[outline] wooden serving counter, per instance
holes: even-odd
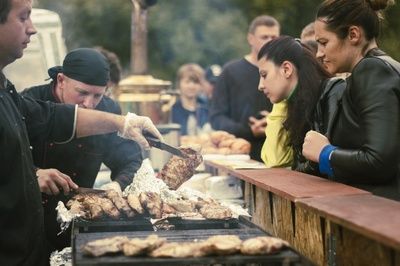
[[[253,222],[271,234],[286,240],[303,255],[318,265],[370,265],[389,266],[400,265],[400,202],[390,200],[373,195],[369,192],[314,176],[280,168],[266,169],[238,169],[229,162],[219,161],[205,161],[205,170],[214,175],[230,175],[242,179],[244,183],[244,199],[249,209]]]

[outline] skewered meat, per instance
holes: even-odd
[[[122,197],[114,190],[107,190],[106,195],[114,204],[114,205],[128,217],[131,218],[135,216],[135,215],[134,211],[130,208],[126,200]]]
[[[84,245],[82,249],[84,254],[97,257],[105,254],[112,253],[117,253],[121,251],[123,243],[127,242],[130,240],[126,237],[120,236],[115,236],[117,237],[101,239],[89,242],[88,243]]]
[[[257,237],[249,239],[243,242],[241,248],[241,253],[249,255],[255,255],[268,254],[273,253],[279,250],[283,247],[285,246],[289,246],[289,244],[285,241],[281,239],[277,238],[264,236],[265,237]]]
[[[144,254],[150,252],[159,247],[166,242],[166,238],[160,238],[156,235],[150,235],[145,239],[134,238],[124,243],[123,242],[122,249],[125,256],[134,256]]]
[[[240,250],[242,242],[239,237],[238,237],[234,235],[217,235],[211,237],[207,239],[203,245],[202,249],[204,253],[209,254],[225,255],[237,253]]]
[[[132,194],[129,194],[127,197],[127,201],[130,207],[139,214],[143,214],[144,212],[144,210],[141,205],[138,197]]]
[[[232,217],[232,211],[228,208],[221,205],[211,204],[205,204],[199,211],[202,216],[207,219],[227,219]]]
[[[162,203],[160,195],[156,193],[152,192],[142,192],[139,196],[139,200],[143,208],[147,210],[152,217],[158,219],[162,217]]]
[[[200,257],[205,255],[203,251],[202,250],[202,243],[182,242],[184,243],[170,242],[172,243],[167,243],[158,248],[152,252],[150,254],[151,257],[170,257],[177,258],[196,257]]]
[[[179,149],[189,157],[183,158],[176,156],[172,156],[170,160],[165,164],[160,173],[160,177],[171,189],[175,190],[183,183],[193,176],[195,170],[200,164],[203,160],[201,155],[194,150],[190,148],[181,148]]]

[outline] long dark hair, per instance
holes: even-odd
[[[316,58],[310,48],[294,38],[287,36],[282,36],[264,45],[261,49],[258,55],[258,60],[265,58],[273,63],[277,66],[281,66],[284,61],[289,61],[296,67],[298,74],[298,79],[297,88],[288,100],[288,106],[287,117],[283,124],[289,135],[289,144],[295,149],[301,149],[306,132],[311,129],[314,111],[316,104],[321,93],[322,84],[330,75]]]

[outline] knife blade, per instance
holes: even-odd
[[[77,189],[72,190],[72,193],[77,194],[87,194],[92,193],[97,194],[101,194],[106,192],[105,190],[89,188],[82,187],[78,187]]]
[[[179,149],[159,140],[159,139],[151,135],[150,133],[146,132],[143,135],[149,143],[149,145],[155,148],[157,148],[161,150],[166,151],[174,155],[184,158],[188,158],[188,156],[180,150]]]

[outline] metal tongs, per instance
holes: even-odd
[[[188,158],[188,156],[180,150],[177,148],[165,143],[161,141],[150,133],[148,132],[143,132],[143,135],[148,142],[150,146],[157,148],[161,150],[166,151],[174,155],[184,158]]]

